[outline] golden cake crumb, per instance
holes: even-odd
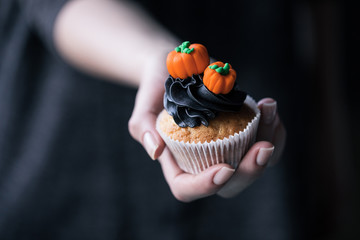
[[[215,118],[209,121],[209,127],[202,125],[192,128],[188,127],[182,128],[177,125],[174,121],[172,116],[170,116],[164,109],[160,114],[159,124],[160,130],[172,139],[191,143],[193,142],[197,143],[198,142],[204,143],[205,142],[215,141],[218,139],[222,139],[238,132],[243,131],[251,120],[255,117],[255,113],[246,105],[244,105],[239,112],[235,113],[219,112]]]

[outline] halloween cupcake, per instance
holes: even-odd
[[[236,80],[236,72],[229,63],[217,62],[209,65],[209,57],[206,49],[203,45],[184,42],[173,51],[169,53],[166,63],[170,74],[165,83],[164,109],[159,115],[157,121],[157,129],[175,158],[180,168],[187,172],[196,174],[215,164],[226,163],[236,168],[240,162],[242,157],[254,142],[260,117],[260,112],[255,101],[244,92],[240,90]]]

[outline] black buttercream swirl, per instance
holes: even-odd
[[[217,95],[208,90],[204,84],[200,75],[194,75],[191,77],[184,79],[175,79],[170,75],[165,83],[164,106],[167,112],[171,115],[178,126],[183,127],[193,127],[198,126],[201,124],[208,126],[210,120],[215,118],[217,112],[238,112],[243,104],[247,94],[239,89],[236,83],[232,91],[225,95],[221,94]]]

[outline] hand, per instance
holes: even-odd
[[[148,62],[137,94],[134,110],[129,122],[129,130],[132,136],[143,145],[150,157],[154,160],[158,158],[162,168],[164,176],[174,196],[179,200],[184,202],[188,202],[218,193],[222,197],[230,197],[235,195],[253,182],[264,170],[270,156],[274,148],[272,143],[268,142],[270,140],[278,140],[281,144],[276,144],[281,147],[285,141],[285,137],[277,136],[279,132],[285,131],[280,122],[276,113],[276,103],[271,99],[265,99],[259,102],[259,106],[263,113],[263,117],[260,122],[259,131],[259,138],[268,141],[261,141],[254,144],[244,157],[240,165],[236,171],[228,164],[217,164],[196,175],[186,173],[180,169],[172,155],[155,128],[156,119],[158,115],[163,108],[163,103],[164,83],[168,75],[167,71],[164,65],[166,55],[158,56]],[[279,154],[273,154],[271,162],[275,162]]]
[[[277,102],[271,98],[264,98],[257,103],[261,111],[261,119],[259,125],[257,137],[258,142],[254,144],[243,158],[238,168],[230,180],[216,193],[223,197],[232,197],[239,193],[257,179],[263,172],[267,166],[271,166],[278,162],[285,146],[286,136],[286,131],[281,121],[277,112]]]
[[[163,171],[166,180],[174,196],[181,201],[188,202],[196,199],[215,194],[222,186],[233,174],[235,170],[226,164],[221,164],[213,166],[197,175],[194,175],[183,172],[178,166],[175,160],[155,128],[156,120],[157,116],[163,108],[164,83],[168,76],[168,73],[164,63],[168,52],[161,54],[148,61],[139,88],[136,98],[135,105],[132,115],[129,121],[129,130],[132,137],[142,144],[149,155],[153,160],[158,159]]]

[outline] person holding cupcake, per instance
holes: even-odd
[[[238,202],[226,204],[224,199],[207,197],[216,194],[225,198],[233,197],[246,188],[264,172],[267,166],[275,164],[279,160],[285,141],[285,130],[277,111],[277,102],[269,97],[256,102],[238,86],[237,65],[223,60],[212,63],[204,45],[180,41],[132,1],[98,0],[86,1],[50,0],[0,0],[0,228],[0,239],[208,239],[212,230],[224,232],[218,239],[233,239],[233,231],[239,234],[238,225],[247,229],[248,218],[232,210],[247,208],[251,200],[242,205]],[[207,232],[203,235],[200,230],[197,238],[194,229],[200,229],[202,223]],[[148,155],[159,163],[161,167],[150,161]],[[209,227],[204,221],[216,224],[215,228]],[[197,199],[210,202],[198,204]]]
[[[164,107],[163,103],[164,85],[168,76],[174,74],[174,69],[167,58],[169,53],[183,56],[194,59],[198,67],[193,73],[201,75],[210,63],[209,56],[205,47],[200,44],[188,45],[185,41],[182,45],[175,36],[163,28],[135,5],[127,3],[116,3],[109,1],[105,3],[89,3],[91,11],[93,5],[100,5],[99,9],[107,9],[114,5],[114,8],[106,13],[116,15],[117,22],[124,28],[120,35],[116,30],[110,35],[105,34],[110,30],[112,25],[108,23],[109,29],[97,29],[103,37],[102,41],[88,41],[93,51],[88,51],[89,46],[82,43],[92,30],[82,32],[79,34],[75,25],[68,22],[70,18],[76,18],[75,14],[83,3],[76,2],[65,5],[65,10],[61,11],[55,27],[55,44],[63,57],[81,69],[97,75],[104,76],[112,81],[119,82],[119,75],[121,84],[138,87],[137,95],[133,112],[128,124],[130,133],[133,138],[142,144],[152,159],[158,159],[166,179],[175,197],[179,200],[187,202],[217,193],[222,196],[227,197],[234,196],[256,179],[264,171],[266,166],[274,164],[279,158],[285,144],[286,132],[277,112],[277,101],[271,98],[265,98],[258,101],[258,108],[262,114],[259,124],[256,142],[242,159],[242,163],[235,169],[224,163],[215,165],[196,175],[185,173],[178,165],[156,128],[156,122],[157,116]],[[122,21],[119,16],[119,12],[132,21],[133,27],[129,28],[127,22]],[[116,41],[121,42],[123,47],[118,53],[112,47]],[[137,19],[133,12],[143,15],[142,21]],[[182,79],[189,76],[180,75],[173,77]],[[210,73],[217,69],[206,69]],[[225,96],[233,96],[234,91]],[[68,17],[62,17],[64,11]],[[95,22],[94,27],[101,23]],[[73,38],[67,38],[70,34]],[[245,97],[243,93],[239,97]],[[101,18],[105,21],[108,18]],[[169,72],[166,66],[170,67]]]
[[[201,44],[195,44],[185,41],[167,55],[166,64],[169,75],[163,70],[161,78],[158,71],[154,72],[155,67],[149,67],[138,93],[135,107],[129,123],[129,129],[132,136],[142,144],[152,159],[158,159],[161,165],[165,177],[173,194],[178,200],[187,202],[215,194],[225,197],[232,197],[240,192],[258,178],[268,165],[273,165],[278,161],[284,146],[286,137],[286,132],[277,112],[276,101],[270,98],[264,98],[257,103],[243,91],[238,88],[236,78],[236,72],[229,63],[217,62],[210,64],[210,59],[206,47]],[[160,85],[165,79],[164,88]],[[156,65],[162,65],[159,60]],[[162,68],[166,67],[164,60]],[[159,87],[153,88],[154,84]],[[163,105],[165,109],[161,111]]]

